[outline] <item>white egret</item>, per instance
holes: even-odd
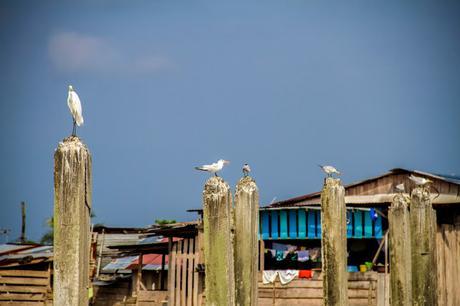
[[[76,125],[80,126],[83,124],[84,120],[83,120],[81,103],[79,97],[72,87],[72,85],[69,85],[67,103],[73,118],[73,125],[72,136],[76,136]]]
[[[225,164],[231,163],[230,162],[226,160],[221,159],[214,163],[213,163],[209,165],[205,165],[197,167],[195,167],[196,170],[205,171],[211,173],[212,173],[216,176],[217,176],[217,172],[221,170],[222,170]]]

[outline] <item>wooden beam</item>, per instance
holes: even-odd
[[[233,212],[232,197],[229,185],[221,178],[216,176],[208,179],[204,187],[203,194],[204,249],[205,271],[205,293],[207,305],[217,305],[222,306],[235,304],[235,286],[234,275],[232,234],[233,226]]]
[[[55,164],[54,173],[54,265],[54,305],[81,306],[88,305],[90,239],[91,182],[91,156],[87,147],[75,136],[71,136],[59,143],[58,147],[55,152],[54,159]]]
[[[410,199],[407,194],[399,194],[394,197],[388,214],[389,220],[389,229],[390,265],[391,269],[390,278],[390,299],[393,306],[399,306],[412,305],[411,250],[410,227],[410,217],[408,207],[409,207]]]
[[[165,276],[165,260],[166,254],[162,254],[161,270],[160,273],[160,290],[164,290]],[[169,250],[169,245],[168,248]]]
[[[341,180],[328,177],[325,181],[321,195],[321,219],[322,231],[321,248],[322,254],[323,284],[324,306],[344,306],[348,305],[348,283],[347,260],[347,240],[346,217],[345,190],[340,181]]]
[[[236,305],[243,305],[252,306],[257,305],[258,288],[257,283],[258,260],[259,204],[259,197],[258,188],[254,180],[249,176],[242,177],[236,186],[235,197],[234,220],[234,260],[236,296]]]
[[[436,260],[436,245],[435,241],[436,229],[436,214],[432,206],[431,199],[431,195],[428,189],[423,187],[417,187],[412,191],[410,209],[411,243],[412,279],[413,304],[419,306],[437,305],[437,283]]]

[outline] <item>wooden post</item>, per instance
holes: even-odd
[[[206,305],[214,306],[235,305],[235,289],[234,274],[233,251],[233,217],[232,198],[229,186],[221,177],[211,177],[205,184],[203,193],[204,231],[205,285]]]
[[[436,237],[436,216],[432,206],[429,189],[422,187],[417,187],[412,191],[411,198],[410,212],[411,236],[412,283],[413,301],[413,306],[433,306],[437,305],[437,294],[436,247],[435,239]]]
[[[160,290],[164,290],[165,276],[165,260],[166,254],[162,254],[161,268],[160,277]]]
[[[390,278],[390,304],[396,306],[401,306],[412,305],[411,252],[410,225],[410,218],[408,208],[410,201],[409,195],[400,193],[394,196],[388,215],[389,221],[389,229],[390,265],[391,269]]]
[[[55,165],[54,174],[55,193],[54,198],[54,289],[54,305],[88,305],[90,238],[90,214],[92,198],[91,193],[92,180],[91,175],[91,156],[87,147],[76,137],[71,136],[60,142],[54,156]]]
[[[23,200],[21,203],[21,211],[22,221],[21,232],[20,241],[21,243],[25,243],[26,241],[26,210],[25,203]]]
[[[257,305],[258,277],[258,231],[259,209],[259,197],[257,185],[251,177],[247,176],[240,179],[236,187],[235,198],[235,214],[234,219],[235,225],[234,254],[235,283],[236,305],[246,306]]]
[[[322,248],[323,293],[325,306],[344,306],[348,305],[348,283],[347,260],[346,212],[345,197],[345,191],[339,179],[328,177],[325,181],[321,195],[321,214],[322,236],[321,244]]]

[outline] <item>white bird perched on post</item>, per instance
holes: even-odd
[[[409,176],[409,179],[413,181],[416,185],[421,186],[427,186],[425,185],[429,184],[434,182],[430,180],[422,177],[418,177],[411,174],[411,176]]]
[[[396,184],[395,189],[400,193],[406,192],[405,191],[405,187],[404,183],[401,183],[397,185]]]
[[[76,136],[76,125],[80,126],[83,124],[84,120],[83,120],[81,103],[79,97],[72,87],[72,85],[69,85],[68,92],[68,96],[67,103],[73,118],[73,125],[72,136]]]
[[[230,163],[230,162],[226,160],[220,159],[215,163],[208,165],[204,165],[199,167],[195,167],[196,170],[205,171],[211,173],[212,173],[216,176],[217,176],[217,172],[221,170],[224,166],[226,164]]]
[[[244,177],[247,177],[251,171],[251,170],[250,166],[246,163],[245,163],[242,169]]]
[[[332,177],[333,173],[334,174],[340,175],[341,174],[335,167],[328,165],[318,165],[327,175],[327,177]]]

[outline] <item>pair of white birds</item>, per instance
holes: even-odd
[[[410,180],[414,182],[417,186],[421,186],[423,187],[428,185],[429,184],[433,183],[434,182],[430,180],[422,177],[414,176],[412,173],[409,177]],[[399,193],[405,192],[405,187],[404,183],[401,183],[397,185],[396,184],[395,188]]]
[[[204,165],[194,168],[197,170],[208,172],[214,174],[216,177],[218,172],[223,169],[224,165],[231,163],[227,160],[221,159],[216,162],[208,165]],[[251,170],[250,166],[246,163],[242,169],[244,177],[248,176],[251,171]]]
[[[410,180],[414,182],[417,186],[426,186],[430,184],[434,182],[430,180],[422,177],[414,176],[412,173],[409,177]],[[334,174],[340,175],[341,174],[336,168],[332,166],[328,166],[318,165],[327,175],[329,177],[330,177]],[[398,192],[404,192],[405,188],[404,183],[401,183],[395,186],[395,187]]]

